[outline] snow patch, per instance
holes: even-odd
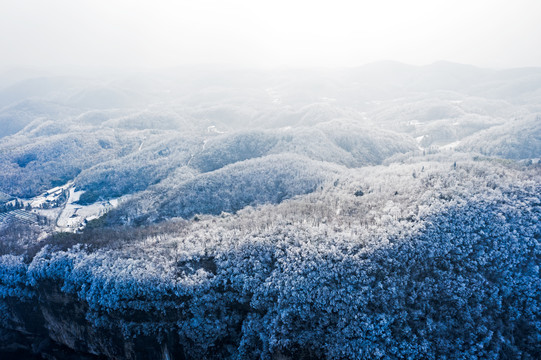
[[[85,191],[76,191],[74,187],[71,186],[68,200],[59,215],[56,222],[56,228],[58,231],[73,232],[81,230],[86,226],[87,222],[98,218],[117,206],[118,206],[118,200],[116,199],[94,203],[89,205],[80,205],[75,203],[80,199],[80,197]]]
[[[217,126],[212,125],[210,126],[208,126],[207,131],[208,133],[212,133],[223,134],[226,132],[220,131],[215,127]]]
[[[442,146],[440,146],[440,149],[445,150],[452,150],[456,148],[460,143],[462,141],[456,141]]]

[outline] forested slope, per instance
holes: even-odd
[[[155,234],[136,240],[99,241],[108,231],[94,232],[89,243],[61,251],[63,244],[80,242],[82,234],[67,238],[55,238],[34,257],[2,256],[2,292],[5,327],[13,328],[17,309],[10,306],[18,298],[29,304],[39,301],[37,295],[54,287],[59,296],[83,305],[77,309],[78,325],[72,331],[59,325],[67,321],[65,316],[50,309],[40,325],[58,329],[48,335],[80,351],[92,351],[112,357],[131,357],[139,348],[133,337],[150,336],[147,347],[167,344],[167,354],[189,358],[265,358],[275,356],[290,358],[442,358],[459,359],[467,357],[534,358],[539,354],[538,301],[541,291],[539,272],[541,193],[538,168],[514,169],[487,161],[475,162],[463,158],[455,163],[427,162],[352,170],[314,193],[286,201],[276,206],[268,205],[220,217],[204,217],[196,222],[181,222],[172,228],[159,225]],[[104,329],[93,339],[85,335],[92,329]],[[107,335],[114,347],[101,344]]]

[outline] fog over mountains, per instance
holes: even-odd
[[[212,66],[187,66],[167,70],[82,76],[55,75],[21,71],[0,73],[0,357],[62,359],[510,359],[538,359],[541,352],[541,68],[487,69],[444,61],[420,67],[388,61],[347,68],[263,70]]]

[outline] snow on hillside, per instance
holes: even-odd
[[[63,185],[52,188],[46,191],[42,194],[35,197],[29,200],[23,201],[26,207],[29,203],[32,208],[38,208],[47,207],[48,204],[52,204],[57,201],[64,191],[68,190],[73,184],[73,180]]]
[[[98,218],[118,205],[118,200],[114,199],[107,201],[101,201],[86,205],[77,204],[77,202],[84,191],[75,189],[73,181],[70,181],[63,185],[49,189],[42,194],[33,198],[22,201],[25,207],[31,206],[32,213],[46,217],[52,225],[54,223],[54,231],[59,232],[74,232],[82,230],[86,225],[88,221]]]
[[[88,205],[80,205],[75,203],[77,202],[84,191],[76,191],[74,187],[69,188],[69,197],[65,205],[59,215],[56,222],[56,230],[66,232],[75,232],[84,228],[87,222],[98,218],[118,205],[118,199],[113,199],[108,201],[98,202]]]

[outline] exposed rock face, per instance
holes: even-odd
[[[174,334],[168,334],[157,339],[146,336],[127,338],[117,329],[98,328],[92,325],[87,318],[88,310],[88,305],[73,294],[62,292],[57,284],[50,281],[43,283],[36,287],[38,291],[37,295],[30,300],[22,301],[16,298],[10,298],[4,299],[7,307],[4,317],[4,326],[0,328],[0,359],[49,359],[53,360],[76,359],[88,360],[95,359],[128,359],[132,360],[153,359],[184,359],[183,350]]]

